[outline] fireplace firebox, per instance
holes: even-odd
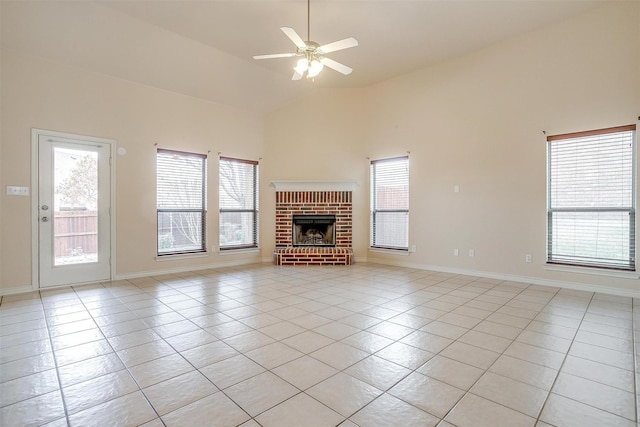
[[[336,219],[336,215],[292,215],[292,245],[298,247],[303,246],[313,246],[334,247],[336,242],[336,226],[335,228]]]

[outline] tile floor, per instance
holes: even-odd
[[[346,267],[283,267],[256,265],[160,276],[2,297],[0,304],[0,426],[101,426],[319,426],[438,426],[442,427],[525,426],[637,426],[636,359],[634,355],[634,317],[638,301],[622,297],[412,269],[363,264]]]

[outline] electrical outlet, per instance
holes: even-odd
[[[459,256],[459,251],[456,247],[456,249],[453,249],[453,255],[455,256]]]
[[[531,263],[532,261],[532,255],[530,254],[526,254],[525,257],[525,262],[527,263]]]
[[[418,250],[417,249],[416,245],[412,245],[411,248],[411,252],[414,253]]]
[[[460,188],[459,185],[454,185],[454,191],[455,193],[459,193],[460,192]]]
[[[474,249],[469,249],[468,251],[468,255],[469,257],[473,257],[475,256],[475,252]]]

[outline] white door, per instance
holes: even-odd
[[[40,287],[45,287],[110,280],[111,274],[110,261],[111,247],[111,221],[110,217],[111,185],[110,161],[112,144],[108,141],[80,137],[73,135],[37,133],[38,169],[37,213],[38,257],[38,279]]]

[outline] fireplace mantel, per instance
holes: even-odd
[[[293,180],[283,180],[279,181],[271,181],[270,185],[280,192],[295,191],[353,191],[357,185],[357,181],[324,181],[302,180],[295,181]]]

